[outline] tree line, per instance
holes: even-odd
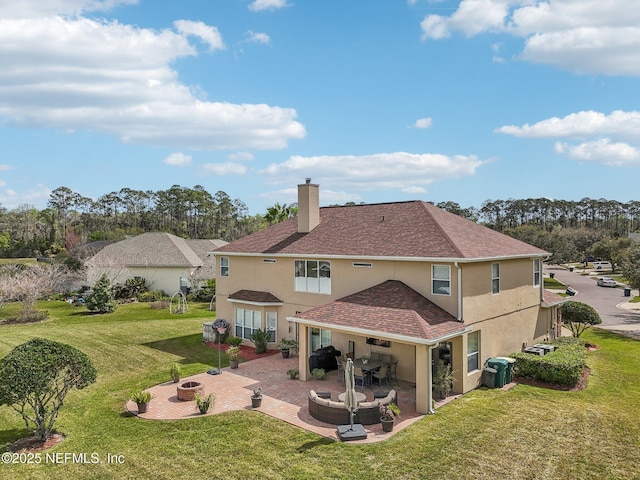
[[[145,191],[126,188],[103,195],[95,200],[81,195],[64,186],[52,191],[45,209],[39,210],[29,205],[22,205],[10,211],[0,207],[0,255],[4,257],[33,257],[50,256],[72,251],[76,246],[100,240],[117,241],[128,235],[137,235],[145,232],[162,231],[186,238],[219,238],[229,242],[262,228],[265,221],[260,215],[249,217],[247,207],[241,200],[232,198],[222,190],[212,195],[199,185],[189,188],[175,185],[166,190]]]

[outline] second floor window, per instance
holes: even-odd
[[[295,291],[312,293],[331,294],[331,267],[330,262],[326,261],[306,260],[295,260]]]
[[[538,286],[540,286],[541,270],[541,260],[536,258],[533,262],[533,285],[537,287]]]
[[[442,295],[451,295],[451,279],[450,266],[446,265],[432,265],[432,293]]]
[[[220,258],[220,275],[221,277],[225,277],[229,276],[229,257],[223,256],[221,257]]]
[[[500,264],[498,263],[493,263],[492,266],[492,294],[496,294],[500,293]]]

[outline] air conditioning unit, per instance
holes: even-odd
[[[555,351],[556,347],[557,346],[545,344],[536,344],[532,347],[542,349],[545,351],[545,354],[551,352]]]
[[[540,348],[532,347],[526,347],[524,350],[525,353],[528,353],[536,355],[543,356],[545,355],[545,350]]]

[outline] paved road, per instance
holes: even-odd
[[[616,306],[630,299],[624,296],[624,290],[620,288],[607,288],[598,286],[595,279],[586,275],[581,275],[582,269],[577,269],[573,272],[558,266],[545,266],[545,273],[554,273],[556,279],[578,291],[574,299],[594,307],[600,315],[603,322],[600,327],[627,334],[636,338],[640,338],[640,313],[624,309]],[[633,291],[632,295],[638,295],[637,291]]]

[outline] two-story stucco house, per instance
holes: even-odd
[[[235,334],[246,339],[258,327],[272,332],[271,341],[276,342],[282,338],[296,338],[300,346],[300,378],[305,381],[309,374],[309,355],[321,346],[333,345],[337,349],[357,357],[375,352],[390,354],[398,360],[397,377],[416,384],[416,408],[421,413],[431,412],[432,365],[441,359],[450,364],[455,372],[454,392],[465,393],[480,385],[483,366],[488,358],[522,350],[522,346],[556,336],[559,296],[545,295],[542,279],[542,261],[549,253],[421,201],[319,208],[319,186],[308,182],[298,186],[298,216],[228,244],[215,251],[217,267],[217,316],[231,322]]]

